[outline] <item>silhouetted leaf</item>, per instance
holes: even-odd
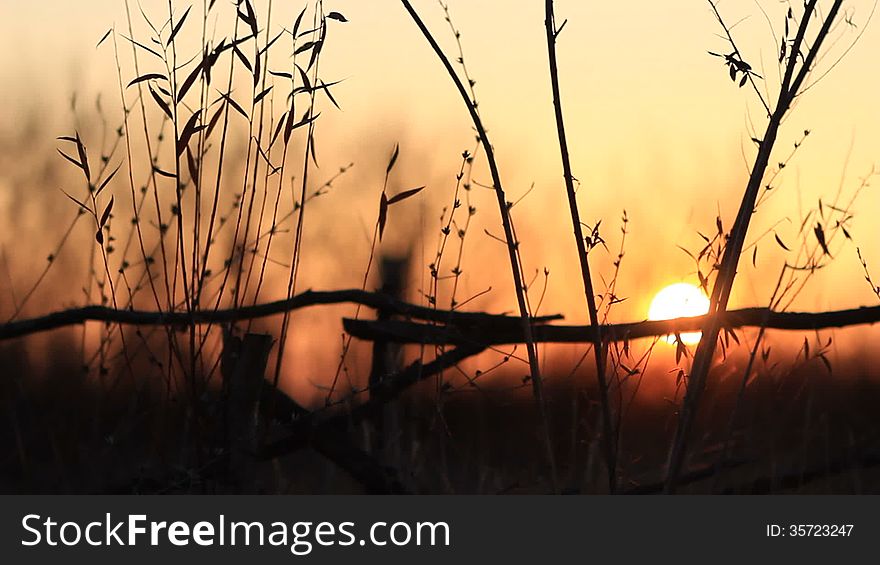
[[[156,51],[144,45],[133,39],[123,35],[122,37],[136,46],[146,51],[160,59],[163,59],[162,55]]]
[[[204,61],[195,66],[190,73],[185,79],[178,91],[178,100],[183,99],[183,98],[194,83],[198,76],[203,70],[205,67]]]
[[[167,41],[166,46],[171,45],[174,39],[180,30],[190,11],[192,6],[189,6],[182,17],[174,27]]]
[[[199,172],[198,165],[188,145],[187,144],[186,149],[187,163],[189,170],[191,178],[195,186],[198,188],[199,184]]]
[[[286,111],[281,117],[277,125],[274,133],[270,142],[270,147],[274,144],[278,136],[282,130],[286,121],[287,113]]]
[[[348,22],[348,21],[343,14],[342,14],[338,12],[334,11],[329,13],[326,17],[330,19],[342,22]]]
[[[390,173],[394,166],[399,155],[399,144],[396,144],[393,152],[389,162],[386,169],[386,177]]]
[[[236,46],[232,48],[236,55],[245,67],[249,73],[253,73],[253,67],[247,58],[241,50]]]
[[[317,43],[313,41],[308,41],[299,47],[294,51],[294,55],[299,54],[312,48],[312,47]]]
[[[103,212],[99,221],[99,229],[103,228],[109,218],[111,212],[113,207],[114,202],[114,198],[112,195],[108,204],[105,208]]]
[[[238,112],[246,119],[249,119],[247,112],[227,94],[221,92],[221,96]]]
[[[379,239],[381,242],[387,218],[388,200],[386,195],[384,191],[383,192],[380,199],[380,206],[378,219],[379,229]]]
[[[798,232],[800,234],[804,233],[805,227],[806,229],[806,224],[810,221],[814,213],[810,212],[804,218]]]
[[[196,127],[201,115],[201,111],[196,111],[190,118],[185,125],[176,144],[176,155],[179,157],[186,148],[193,134],[197,131],[197,127]]]
[[[831,255],[827,245],[823,228],[818,222],[814,229],[814,233],[820,246],[822,248],[824,255]]]
[[[97,43],[95,47],[97,49],[109,36],[113,30],[113,28],[110,28],[101,38]]]
[[[402,201],[413,196],[423,190],[426,187],[422,186],[417,188],[406,190],[394,196],[388,200],[388,205],[394,204],[398,202]]]
[[[267,42],[267,44],[260,49],[259,48],[258,54],[261,56],[267,52],[271,47],[285,32],[281,31],[271,40]]]
[[[163,74],[157,73],[148,73],[134,79],[128,83],[127,87],[130,87],[138,83],[148,80],[154,79],[168,80]]]
[[[832,366],[830,362],[824,353],[820,353],[818,356],[825,366],[829,373],[829,374],[833,374]]]
[[[310,69],[313,67],[319,56],[322,50],[324,43],[323,38],[316,42],[314,47],[312,50],[307,68]]]
[[[91,209],[90,209],[83,203],[62,189],[60,189],[64,195],[75,203],[83,210],[86,212],[91,212]]]
[[[294,38],[297,39],[314,34],[322,28],[318,27],[317,27],[315,28],[306,29],[302,31],[297,35],[294,35]]]
[[[302,80],[304,87],[307,91],[311,91],[312,87],[311,83],[306,72],[297,64],[295,67],[299,71],[301,80]]]
[[[72,157],[68,155],[59,149],[56,149],[61,156],[65,158],[65,159],[79,168],[82,169],[82,164]]]
[[[254,99],[254,103],[255,105],[271,91],[273,87],[271,86],[270,86],[258,94],[257,95]]]
[[[90,183],[91,177],[87,153],[86,149],[79,135],[77,131],[74,140],[80,161],[81,166],[86,178]]]
[[[119,170],[123,164],[120,163],[101,183],[97,189],[95,193],[95,197],[97,197],[109,183]]]
[[[288,145],[291,134],[292,134],[294,122],[293,123],[294,117],[293,112],[288,112],[284,130],[284,146]]]
[[[219,120],[221,114],[226,104],[221,104],[215,112],[208,124],[205,135],[209,137]]]
[[[176,178],[176,174],[166,171],[162,169],[157,166],[153,166],[152,170],[157,174],[169,178]]]
[[[148,88],[154,100],[159,106],[169,119],[173,119],[173,115],[171,110],[168,104],[161,97],[152,87],[148,82]]]
[[[297,37],[297,33],[302,21],[304,15],[306,11],[306,7],[304,7],[297,17],[292,28],[291,34],[294,38]]]
[[[675,333],[676,357],[676,364],[679,364],[682,357],[687,358],[687,350],[681,338],[680,334],[677,332]]]
[[[239,10],[237,13],[238,17],[247,24],[252,27],[254,22],[252,20],[248,14]]]
[[[290,123],[293,116],[292,112],[288,116],[288,127],[285,131],[285,144],[287,144],[290,136],[293,131],[299,128],[312,123],[321,115],[319,113],[309,118],[310,110],[306,110],[300,121],[293,124]],[[314,149],[312,143],[312,148],[313,160],[314,158]]]
[[[741,345],[739,339],[736,334],[735,331],[725,326],[724,330],[727,335],[734,340],[734,341],[737,345]]]
[[[785,245],[781,239],[778,235],[774,233],[774,236],[776,241],[780,247],[787,251],[791,251],[791,249]]]
[[[162,84],[157,82],[155,85],[155,87],[159,92],[160,93],[164,95],[170,99],[172,98],[172,95],[169,89],[164,87]]]
[[[696,259],[692,253],[688,250],[680,245],[677,245],[677,247],[685,253],[692,259],[695,261],[696,261]]]
[[[253,76],[253,85],[255,89],[258,85],[261,74],[261,59],[258,54],[255,59],[254,65]]]
[[[250,0],[245,0],[245,3],[248,14],[248,21],[250,25],[252,34],[255,38],[258,34],[257,21],[256,15]]]
[[[329,87],[330,85],[322,82],[320,88],[322,88],[331,102],[336,108],[341,110],[340,106],[332,95]],[[336,83],[331,83],[334,84]]]

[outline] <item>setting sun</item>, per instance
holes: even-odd
[[[652,320],[661,320],[702,315],[707,313],[709,308],[709,301],[701,289],[688,283],[676,283],[666,287],[656,294],[649,307],[648,318]],[[681,340],[688,345],[698,343],[701,336],[700,332],[681,333]],[[664,339],[670,344],[675,342],[675,336],[669,335]]]

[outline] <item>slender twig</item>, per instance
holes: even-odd
[[[601,328],[600,324],[584,235],[578,207],[565,130],[557,66],[556,43],[559,31],[556,27],[553,0],[545,0],[545,27],[553,101],[565,185],[579,262],[589,318],[591,325],[597,329]],[[603,427],[603,440],[610,492],[614,493],[616,482],[616,433],[612,426],[612,418],[605,371],[606,362],[601,330],[595,332],[595,338],[592,343],[595,360]]]
[[[455,85],[465,104],[485,150],[501,217],[521,320],[528,354],[533,392],[538,406],[539,417],[544,434],[552,480],[556,483],[556,467],[549,427],[543,390],[543,384],[537,352],[532,336],[531,318],[527,304],[526,291],[523,279],[522,268],[518,256],[518,243],[515,238],[510,215],[510,206],[505,195],[493,148],[474,101],[470,96],[467,89],[452,66],[449,60],[409,1],[401,0],[403,5],[431,47]]]
[[[743,59],[742,55],[736,44],[729,27],[725,24],[718,10],[716,3],[712,0],[708,0],[717,20],[725,32],[732,49],[734,50],[734,54],[741,62]],[[746,72],[745,75],[763,106],[768,117],[772,113],[768,104],[757,85],[752,72]]]

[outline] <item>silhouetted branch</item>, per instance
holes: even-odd
[[[40,317],[16,321],[0,325],[0,341],[91,321],[142,326],[159,325],[179,327],[187,327],[191,325],[226,323],[271,316],[310,306],[350,303],[360,304],[375,309],[386,309],[397,315],[429,321],[470,325],[491,323],[504,326],[521,323],[519,317],[471,312],[463,312],[440,310],[415,305],[394,299],[385,294],[365,291],[358,289],[333,291],[306,291],[289,299],[264,304],[221,310],[185,312],[161,312],[122,310],[100,306],[90,306],[59,311]],[[558,315],[532,318],[533,323],[539,324],[562,318]]]
[[[704,339],[698,345],[694,354],[689,383],[679,415],[678,422],[667,462],[666,493],[674,493],[678,476],[684,461],[692,428],[716,349],[717,340],[735,281],[738,266],[756,204],[779,132],[786,116],[795,100],[804,81],[810,71],[843,1],[835,0],[828,12],[820,17],[821,27],[811,45],[804,47],[807,30],[817,9],[817,0],[806,0],[793,42],[789,50],[783,79],[780,85],[777,103],[770,116],[758,149],[736,218],[728,238],[710,297],[709,315],[703,328]]]
[[[181,327],[192,325],[226,323],[272,316],[288,311],[312,306],[354,303],[377,309],[388,309],[398,316],[445,324],[439,326],[392,320],[382,322],[344,319],[344,327],[355,337],[371,340],[380,338],[401,343],[440,344],[467,343],[489,345],[524,343],[520,317],[488,313],[435,310],[394,299],[385,294],[352,289],[335,291],[306,291],[288,300],[224,310],[184,312],[158,312],[116,309],[99,306],[90,306],[60,311],[43,316],[0,325],[0,341],[91,321],[139,326],[163,325]],[[870,324],[880,321],[880,306],[824,312],[773,312],[766,308],[749,308],[729,311],[723,314],[722,326],[731,329],[763,326],[769,329],[792,330],[812,330]],[[707,316],[602,325],[603,339],[614,341],[666,335],[681,332],[699,331]],[[546,325],[550,322],[564,317],[558,314],[533,318],[536,342],[550,343],[585,343],[593,341],[591,326]]]
[[[381,339],[403,343],[413,343],[433,345],[466,344],[496,345],[522,343],[524,339],[521,329],[515,325],[495,326],[490,324],[468,327],[452,325],[440,326],[401,321],[372,321],[344,319],[344,328],[355,337],[368,340]],[[774,312],[766,308],[750,308],[728,311],[721,314],[722,319],[721,326],[730,329],[746,327],[764,327],[768,329],[791,330],[814,330],[875,323],[880,321],[880,306],[824,312]],[[705,323],[707,315],[668,320],[648,321],[602,325],[603,340],[617,341],[687,332],[699,331]],[[535,342],[552,343],[588,343],[593,341],[595,334],[592,326],[539,325],[533,329]]]
[[[311,443],[312,447],[319,453],[348,473],[353,478],[361,484],[367,494],[410,494],[407,488],[403,484],[394,469],[381,464],[375,457],[356,446],[348,435],[328,434],[315,439]]]
[[[262,459],[273,459],[291,453],[335,432],[341,432],[371,416],[380,407],[395,398],[412,385],[430,377],[484,351],[485,347],[473,345],[463,345],[445,353],[427,363],[417,361],[393,375],[386,377],[376,389],[380,394],[370,394],[369,399],[362,403],[354,405],[350,410],[328,411],[315,411],[292,422],[288,428],[289,433],[286,437],[269,444],[262,449],[259,455]]]

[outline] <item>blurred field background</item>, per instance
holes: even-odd
[[[761,106],[728,79],[724,65],[706,52],[726,50],[715,20],[705,3],[637,1],[628,3],[560,1],[556,11],[569,22],[560,37],[560,70],[572,158],[584,223],[599,226],[608,250],[598,246],[590,255],[600,290],[610,281],[619,246],[623,213],[628,219],[623,261],[615,286],[620,302],[611,309],[609,322],[642,321],[655,292],[674,282],[698,283],[693,261],[684,251],[702,247],[698,232],[712,233],[718,216],[731,223],[749,173],[750,127],[763,119]],[[328,290],[361,286],[386,165],[396,143],[401,151],[388,193],[425,184],[425,190],[390,212],[381,253],[410,256],[407,299],[423,305],[444,208],[450,201],[463,151],[475,148],[472,126],[447,78],[398,2],[338,2],[323,7],[344,13],[348,23],[332,26],[320,69],[326,80],[344,80],[333,91],[342,111],[326,105],[316,129],[318,168],[312,172],[316,187],[353,163],[311,207],[305,229],[299,289]],[[123,121],[112,45],[94,46],[109,28],[125,26],[124,8],[119,0],[15,2],[3,0],[0,27],[0,318],[7,319],[38,279],[77,208],[58,189],[74,191],[78,173],[57,155],[58,138],[78,130],[89,144],[100,144],[105,126],[112,132]],[[869,183],[880,154],[877,55],[880,51],[880,29],[872,22],[850,52],[847,48],[866,26],[873,2],[852,1],[816,78],[842,55],[846,56],[799,101],[778,142],[782,155],[809,129],[811,133],[776,182],[776,192],[756,213],[749,242],[762,235],[754,261],[743,259],[730,307],[766,306],[787,253],[773,241],[774,233],[794,248],[805,211],[859,191],[848,228],[852,241],[835,240],[829,265],[815,273],[789,309],[819,311],[877,304],[855,248],[880,277],[880,246],[876,218],[880,195]],[[563,313],[566,323],[587,323],[559,165],[546,65],[541,2],[449,1],[510,199],[518,202],[514,212],[526,273],[536,273],[535,294],[549,271],[539,314]],[[493,192],[476,184],[491,184],[480,152],[475,159],[469,204],[478,209],[466,238],[459,297],[475,297],[467,309],[512,313],[515,304],[503,247],[483,231],[501,235]],[[296,312],[281,386],[306,405],[320,405],[340,355],[341,316],[353,316],[354,306],[333,306]],[[95,230],[81,221],[19,317],[95,302],[96,293],[85,293]],[[0,344],[5,379],[41,375],[50,390],[60,374],[79,369],[80,328]],[[874,386],[876,329],[859,327],[807,337],[820,344],[835,336],[828,352],[836,377]],[[720,4],[758,74],[776,75],[776,43],[762,12],[752,3],[727,1]],[[669,420],[669,399],[676,396],[674,349],[659,343],[638,401],[663,414],[644,431]],[[586,379],[591,371],[578,365],[584,347],[542,347],[559,406],[567,404],[568,373]],[[804,335],[773,332],[767,340],[796,376],[824,372],[821,362],[799,363]],[[272,258],[262,299],[269,301],[286,295],[288,242],[282,238]],[[437,3],[425,0],[416,5],[450,53],[456,48]],[[369,369],[369,348],[361,344],[352,351],[350,379],[363,382]],[[273,35],[292,22],[302,6],[298,3],[275,3]],[[500,371],[488,382],[501,389],[516,387],[526,365]],[[166,14],[165,2],[143,0],[146,14]],[[494,356],[468,362],[469,371],[496,363]],[[786,6],[764,1],[760,5],[775,17]],[[208,25],[230,26],[230,8]],[[243,148],[232,145],[228,163],[232,171]],[[734,359],[724,373],[736,376],[743,363]],[[277,333],[277,321],[258,326]],[[129,81],[135,73],[123,62],[123,72]],[[380,285],[373,272],[368,289]],[[261,14],[267,2],[253,2]]]

